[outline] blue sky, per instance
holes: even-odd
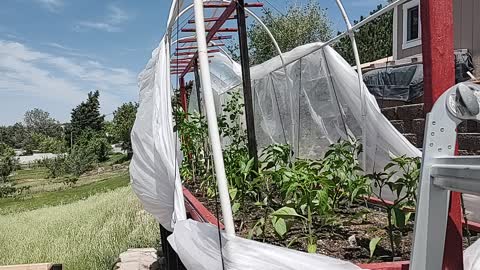
[[[97,89],[101,91],[101,111],[107,115],[124,102],[136,101],[138,96],[136,77],[149,59],[151,52],[157,45],[163,35],[171,0],[114,0],[1,0],[0,8],[0,125],[11,124],[22,120],[25,111],[36,107],[49,111],[57,120],[69,121],[71,109],[85,99],[88,92]],[[385,0],[343,0],[352,20],[366,14]],[[321,6],[325,8],[335,28],[340,30],[344,27],[334,0],[320,0]],[[268,2],[284,12],[289,0],[269,0],[264,3],[269,7]]]

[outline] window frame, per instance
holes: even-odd
[[[402,49],[407,49],[422,45],[422,32],[420,10],[420,4],[419,0],[412,0],[412,1],[405,3],[402,8],[403,26],[402,33],[403,31],[403,36]],[[419,22],[418,37],[419,38],[408,41],[407,39],[408,37],[408,10],[415,7],[418,6],[419,14],[419,19],[418,17]]]

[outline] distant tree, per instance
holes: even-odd
[[[42,110],[38,108],[34,108],[34,109],[27,111],[24,116],[24,122],[25,126],[29,133],[33,133],[42,134],[46,136],[58,138],[61,137],[62,131],[61,127],[58,121],[51,117],[50,116],[49,112]]]
[[[22,123],[17,123],[11,126],[0,126],[0,143],[4,143],[12,148],[17,149],[25,148],[24,147],[25,143],[28,137],[27,131],[25,127],[24,127]]]
[[[132,153],[132,146],[130,134],[134,124],[138,107],[138,103],[129,102],[122,105],[114,112],[113,125],[112,129],[114,136],[117,141],[122,142],[122,149],[127,151],[129,158]]]
[[[15,153],[13,149],[4,143],[0,143],[0,183],[4,183],[8,181],[8,178],[10,174],[14,171],[16,163],[15,157]]]
[[[361,63],[365,63],[392,56],[393,46],[393,11],[390,11],[363,26],[355,35]],[[355,65],[355,61],[351,44],[349,37],[345,37],[332,47],[352,65]],[[382,9],[383,5],[378,5],[376,9],[370,12],[371,15]],[[361,16],[359,21],[354,21],[354,24],[364,20],[366,17]]]
[[[83,102],[73,109],[71,115],[71,130],[74,139],[81,135],[81,133],[87,130],[92,130],[98,132],[102,131],[103,127],[104,117],[105,116],[100,114],[100,110],[99,91],[97,90],[88,94],[87,100]]]
[[[332,27],[324,9],[321,8],[317,2],[311,0],[304,6],[294,3],[289,6],[285,14],[274,13],[269,9],[264,9],[264,14],[261,18],[265,24],[270,30],[277,41],[282,51],[285,52],[304,44],[321,41],[325,41],[331,38],[332,34]],[[278,54],[270,38],[260,24],[255,22],[249,27],[248,32],[251,64],[258,64],[270,59]],[[235,60],[239,60],[238,53],[238,47],[229,47]]]

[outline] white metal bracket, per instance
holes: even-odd
[[[441,270],[444,250],[450,195],[451,191],[480,195],[480,156],[458,157],[454,156],[456,140],[456,128],[463,120],[475,120],[480,121],[480,86],[472,83],[462,83],[456,85],[445,92],[435,104],[431,112],[427,115],[423,149],[422,168],[419,186],[419,193],[416,214],[414,244],[411,259],[411,270]]]

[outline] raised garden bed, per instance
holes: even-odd
[[[218,121],[221,135],[228,144],[223,146],[224,160],[237,235],[241,237],[307,252],[321,254],[352,262],[368,269],[405,269],[411,253],[414,213],[420,169],[420,159],[402,156],[393,158],[380,172],[364,173],[358,160],[363,147],[354,140],[339,141],[326,149],[322,157],[315,155],[316,160],[294,157],[294,148],[287,144],[273,144],[264,146],[259,155],[258,168],[254,164],[254,159],[250,159],[246,145],[246,136],[241,122],[243,109],[238,95],[232,94],[223,108],[223,112]],[[222,226],[217,217],[222,220],[217,199],[215,177],[211,152],[208,144],[206,122],[200,114],[186,114],[178,109],[176,119],[189,119],[179,123],[176,127],[182,138],[181,151],[188,153],[183,161],[180,171],[185,187],[186,206],[193,219]],[[386,193],[393,194],[393,203],[386,200]]]
[[[186,206],[188,212],[191,218],[197,221],[202,222],[208,222],[216,226],[217,226],[218,222],[217,218],[212,213],[201,201],[202,200],[207,206],[215,208],[215,203],[213,203],[209,200],[202,196],[200,196],[200,200],[186,188],[184,188],[184,194]],[[408,270],[409,266],[408,261],[400,261],[398,262],[393,262],[371,263],[363,263],[357,265],[364,269],[379,270]],[[222,229],[223,229],[223,224],[219,223]],[[199,195],[202,193],[195,192],[195,194]]]

